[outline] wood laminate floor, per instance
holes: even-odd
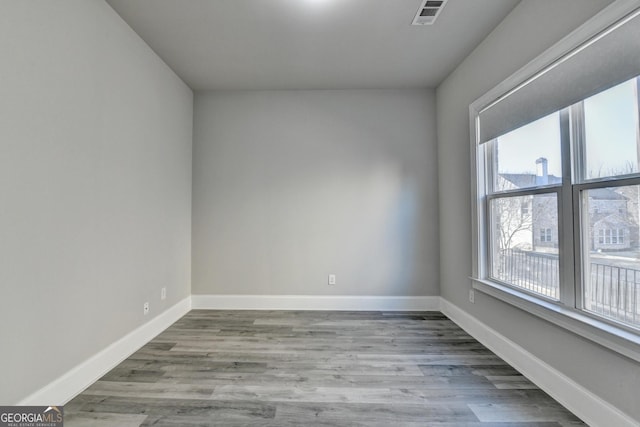
[[[439,312],[394,313],[390,312],[226,311],[194,310],[119,365],[65,406],[65,426],[100,427],[175,426],[336,426],[543,427],[585,425],[572,414]]]

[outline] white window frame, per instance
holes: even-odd
[[[559,301],[551,301],[542,297],[490,279],[488,260],[490,252],[489,243],[488,187],[486,165],[490,163],[478,156],[487,156],[487,149],[478,149],[479,115],[485,108],[534,79],[546,69],[562,60],[563,56],[573,51],[638,8],[637,0],[618,0],[597,15],[470,105],[469,112],[471,143],[472,212],[472,288],[517,307],[628,357],[640,362],[640,335],[637,330],[582,311],[582,275],[581,236],[579,212],[580,191],[596,188],[637,184],[640,178],[617,177],[615,181],[605,180],[592,180],[573,185],[571,173],[564,173],[572,170],[572,154],[570,143],[562,143],[562,185],[551,188],[536,188],[524,190],[522,194],[534,194],[540,192],[557,192],[559,225],[560,277],[561,286]],[[561,123],[568,121],[569,109],[561,111]],[[561,132],[571,131],[566,125],[561,125]],[[562,135],[562,141],[569,141],[568,135]],[[584,153],[573,153],[578,157]],[[563,212],[574,212],[564,216]]]

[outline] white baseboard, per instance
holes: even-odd
[[[440,311],[440,296],[434,296],[348,296],[274,295],[192,295],[192,309],[246,310],[333,310],[342,311],[346,310],[355,311]]]
[[[622,427],[637,427],[639,423],[613,406],[524,349],[448,301],[441,298],[441,311],[468,333],[519,371],[526,377],[592,427],[607,427],[611,426]]]
[[[191,310],[191,298],[187,297],[148,322],[128,334],[55,380],[20,401],[16,405],[63,405],[120,363],[180,318]]]

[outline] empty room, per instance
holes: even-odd
[[[640,0],[0,0],[0,427],[378,426],[493,427],[640,426]]]

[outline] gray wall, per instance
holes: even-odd
[[[437,162],[435,135],[435,100],[433,91],[374,90],[336,91],[212,92],[196,93],[194,127],[193,294],[340,295],[438,295]],[[328,273],[337,273],[337,286],[327,286]]]
[[[190,233],[192,92],[102,0],[36,1],[7,0],[0,2],[0,194],[0,404],[14,404],[77,365],[190,294]],[[142,308],[144,300],[151,302],[151,313],[144,318]],[[168,299],[160,302],[160,287],[168,287]]]
[[[439,201],[441,234],[441,295],[593,392],[635,418],[640,420],[640,407],[638,403],[638,386],[640,382],[640,370],[638,364],[542,320],[489,297],[476,292],[475,305],[467,301],[471,273],[470,178],[469,173],[470,151],[468,115],[469,104],[573,30],[608,4],[608,0],[539,0],[521,2],[495,30],[437,89],[438,138],[440,174],[439,179],[440,197]]]

